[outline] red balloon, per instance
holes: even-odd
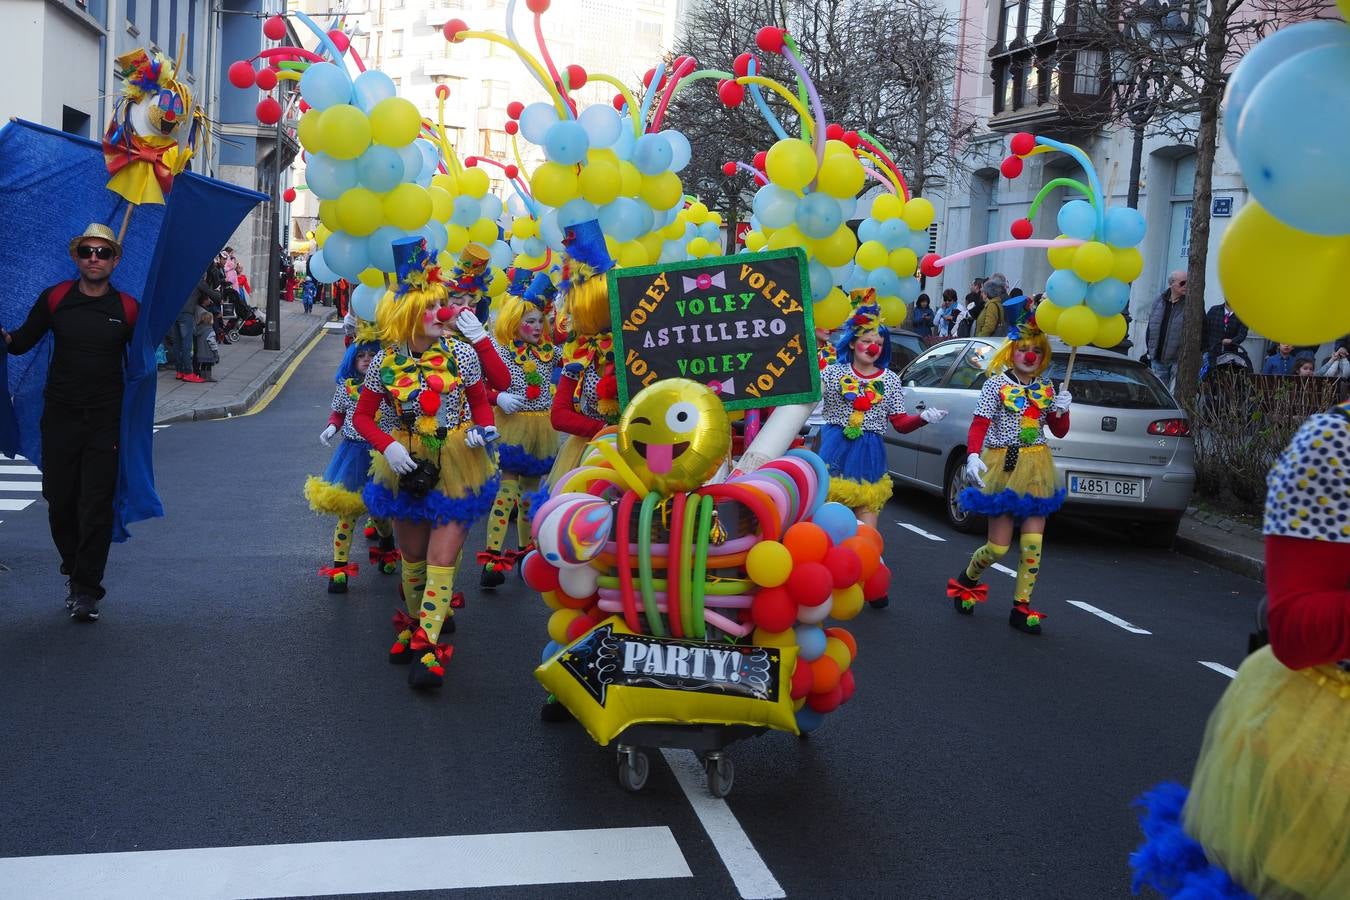
[[[840,124],[832,123],[827,126],[826,131],[826,137],[830,140],[842,140],[846,130]]]
[[[478,158],[472,156],[465,159],[464,162],[465,167],[473,168],[478,166]]]
[[[723,174],[728,177],[734,176],[737,170],[737,166],[735,162],[730,162],[730,161],[723,164],[722,169]]]
[[[941,257],[936,253],[928,253],[922,259],[920,265],[921,273],[927,277],[938,277],[943,272],[943,267],[938,265],[937,262]]]
[[[559,590],[558,570],[552,566],[536,551],[531,551],[523,560],[521,570],[522,578],[531,589],[540,593],[545,593]]]
[[[275,88],[278,80],[276,71],[270,68],[264,68],[257,73],[255,81],[258,88],[264,91],[269,91]]]
[[[739,106],[743,102],[745,95],[745,90],[743,86],[734,81],[724,80],[718,84],[718,92],[719,98],[727,107],[732,108]]]
[[[750,52],[743,52],[735,58],[733,65],[733,72],[738,78],[747,76],[749,73],[749,67],[754,58]],[[758,71],[758,62],[756,66]]]
[[[843,693],[841,684],[837,684],[827,692],[810,694],[807,699],[807,705],[817,712],[824,714],[832,712],[843,702]]]
[[[783,29],[772,26],[765,26],[758,31],[755,38],[757,46],[766,53],[781,53],[785,43],[784,39],[785,33]]]
[[[329,38],[339,52],[345,53],[350,45],[350,37],[344,32],[336,29],[327,33]]]
[[[1034,135],[1024,132],[1014,134],[1010,141],[1010,148],[1013,153],[1019,156],[1024,156],[1032,151],[1036,147]]]
[[[1014,179],[1022,174],[1024,167],[1023,160],[1016,156],[1009,156],[1003,160],[1000,166],[1000,170],[1004,177],[1010,179]]]
[[[845,546],[837,546],[829,549],[825,555],[823,563],[832,576],[834,589],[842,589],[855,584],[862,578],[862,561],[854,550]]]
[[[585,86],[588,80],[588,74],[584,68],[578,65],[568,65],[565,70],[565,75],[570,90],[577,90]]]
[[[528,10],[533,13],[541,15],[549,9],[550,5],[550,0],[527,0],[526,5]]]
[[[613,106],[616,110],[622,111],[626,104],[626,100],[622,94],[616,94],[611,102]]]
[[[802,660],[798,659],[793,672],[791,682],[791,697],[795,700],[806,696],[811,693],[813,682],[813,673],[809,664]]]
[[[797,614],[797,603],[783,586],[771,588],[761,588],[752,599],[751,611],[752,619],[757,626],[769,632],[783,632],[795,623]]]
[[[293,188],[287,188],[283,194],[283,200],[288,203],[294,202],[297,197],[297,191]]]
[[[569,642],[574,641],[587,631],[591,629],[596,624],[588,615],[581,615],[573,619],[567,626],[567,638]]]
[[[795,563],[785,585],[789,594],[799,603],[810,606],[818,606],[830,597],[833,586],[833,579],[829,570],[821,563],[809,562]]]
[[[283,16],[272,16],[265,20],[263,27],[263,33],[269,40],[278,41],[282,40],[286,35],[286,25]]]
[[[656,74],[654,67],[645,72],[642,79],[644,87],[650,87]]]
[[[266,125],[274,125],[281,119],[282,111],[280,104],[275,99],[270,96],[265,96],[258,104],[256,108],[256,115],[259,122]]]
[[[863,536],[856,535],[841,542],[841,546],[848,547],[858,556],[861,566],[860,578],[870,577],[881,564],[881,553],[876,548],[872,541]]]
[[[1028,219],[1020,219],[1013,222],[1010,229],[1013,238],[1020,240],[1024,240],[1028,239],[1032,236],[1034,231],[1032,222]]]
[[[249,61],[239,60],[230,65],[227,72],[228,79],[235,88],[245,89],[254,86],[257,74],[252,65]]]
[[[855,687],[855,681],[851,668],[841,676],[839,687],[841,691],[841,703],[846,703],[850,700],[854,693]]]
[[[513,120],[518,120],[524,109],[524,104],[519,101],[511,101],[506,108],[508,116]]]
[[[462,19],[450,19],[444,25],[442,30],[447,41],[454,43],[464,40],[460,37],[461,33],[469,30],[469,26]]]
[[[440,100],[448,99],[450,92],[449,85],[441,84],[436,86],[435,93],[436,97]]]
[[[311,108],[308,103],[301,99],[299,103],[299,108],[302,113],[307,111]]]
[[[504,125],[505,132],[509,135],[514,135],[518,133],[519,129],[519,123],[513,120],[508,120]]]
[[[767,151],[761,151],[756,153],[752,160],[752,166],[761,172],[765,171],[767,159]]]
[[[856,131],[850,130],[844,132],[841,138],[851,149],[856,149],[860,146],[861,140],[859,135]]]
[[[863,595],[866,600],[875,600],[887,595],[891,578],[891,571],[882,563],[863,584]]]
[[[515,179],[519,174],[519,169],[514,165],[507,165],[503,171],[505,176],[509,179]]]

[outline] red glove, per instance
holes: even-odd
[[[914,414],[897,414],[890,417],[889,420],[899,433],[904,434],[910,433],[928,424],[920,415]]]
[[[392,437],[379,429],[377,419],[383,395],[363,387],[358,399],[357,407],[353,415],[353,427],[374,449],[382,453],[393,441]]]
[[[603,422],[577,412],[572,406],[578,387],[578,382],[574,379],[564,375],[560,380],[550,409],[550,422],[556,431],[590,439],[605,426]]]
[[[1350,568],[1350,544],[1273,535],[1265,537],[1266,581],[1269,599],[1268,626],[1272,651],[1284,666],[1296,669],[1331,663],[1350,657]]]
[[[981,452],[991,420],[981,416],[974,416],[967,437],[967,454],[977,454]]]
[[[465,389],[466,398],[469,404],[472,418],[475,424],[483,427],[496,426],[491,406],[483,382],[479,381],[468,385]]]

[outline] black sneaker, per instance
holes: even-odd
[[[73,620],[81,622],[96,622],[99,618],[98,599],[89,595],[77,595],[74,600],[70,615]]]
[[[67,591],[67,595],[65,599],[65,608],[69,611],[73,610],[77,597],[69,579],[66,580]]]

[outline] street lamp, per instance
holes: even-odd
[[[1168,12],[1168,5],[1158,0],[1142,0],[1124,10],[1121,45],[1111,51],[1112,85],[1117,109],[1122,110],[1133,131],[1132,153],[1128,181],[1127,206],[1137,209],[1143,146],[1146,129],[1164,98],[1164,73],[1157,68],[1157,50]],[[1147,62],[1140,66],[1141,56]]]

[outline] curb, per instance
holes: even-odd
[[[1178,534],[1173,548],[1178,552],[1258,581],[1264,581],[1265,561],[1231,549],[1213,545],[1196,539]]]
[[[278,352],[272,362],[246,386],[240,400],[226,405],[197,408],[156,420],[154,424],[163,425],[188,421],[201,421],[227,418],[242,414],[252,407],[271,386],[275,384],[280,375],[294,358],[304,351],[316,333],[322,332],[330,320],[316,317],[314,326],[287,347]]]

